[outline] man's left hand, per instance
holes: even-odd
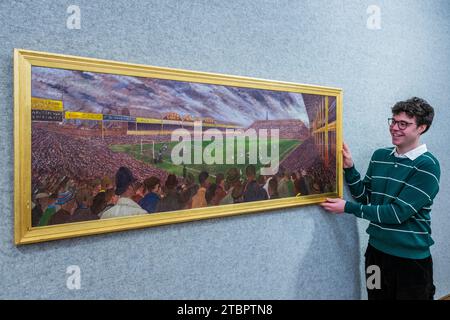
[[[328,198],[325,200],[327,201],[320,204],[325,210],[334,213],[344,213],[344,210],[346,202],[345,200],[338,198]]]

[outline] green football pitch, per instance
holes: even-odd
[[[114,152],[124,152],[139,160],[178,176],[183,176],[183,165],[176,165],[171,162],[171,149],[179,142],[153,143],[147,140],[141,144],[117,144],[108,146]],[[245,167],[249,164],[247,159],[245,164],[225,164],[225,157],[221,164],[195,164],[191,161],[192,164],[185,164],[187,172],[192,172],[196,177],[199,172],[206,170],[212,177],[219,173],[226,174],[227,170],[233,167],[239,168],[243,174],[245,171]],[[287,139],[279,139],[279,163],[293,150],[303,142],[299,140]],[[155,163],[153,153],[157,158],[160,149],[162,161]],[[264,165],[259,162],[259,157],[255,166],[259,175],[259,169]],[[271,140],[267,140],[267,145],[268,155],[270,158]],[[202,152],[205,147],[211,143],[210,141],[203,141],[202,146]],[[247,138],[245,150],[247,154],[250,142]],[[234,159],[237,159],[237,148],[235,148]],[[194,146],[192,146],[192,159],[194,156]]]

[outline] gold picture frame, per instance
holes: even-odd
[[[342,146],[342,102],[343,94],[341,89],[253,78],[166,68],[80,57],[18,49],[14,49],[14,180],[15,244],[20,245],[66,238],[148,227],[242,214],[320,203],[328,197],[343,197]],[[146,78],[219,86],[284,93],[317,96],[319,101],[323,101],[322,106],[316,106],[315,119],[310,119],[309,128],[311,138],[322,157],[333,155],[332,161],[335,175],[334,191],[308,195],[301,195],[278,199],[220,205],[213,207],[199,208],[98,220],[36,227],[31,222],[32,196],[32,71],[32,67],[78,71],[105,75]],[[331,122],[327,119],[331,99],[334,104],[335,119]],[[328,141],[331,133],[333,138],[332,142]]]

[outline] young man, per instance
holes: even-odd
[[[369,235],[369,242],[365,255],[366,270],[370,265],[380,267],[381,288],[368,289],[368,299],[433,299],[435,291],[433,283],[433,272],[432,259],[429,248],[434,242],[431,237],[431,206],[439,189],[440,169],[438,160],[427,150],[426,145],[419,143],[420,136],[430,128],[434,115],[434,110],[425,100],[415,97],[408,100],[396,103],[392,108],[393,117],[388,119],[393,147],[376,150],[372,156],[366,175],[362,181],[359,172],[355,169],[349,148],[344,142],[343,161],[345,179],[353,196],[357,203],[338,199],[329,199],[321,206],[328,211],[336,213],[346,212],[370,221],[367,231]]]

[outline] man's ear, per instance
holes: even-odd
[[[427,125],[423,124],[423,125],[418,126],[418,130],[421,135],[427,128]]]

